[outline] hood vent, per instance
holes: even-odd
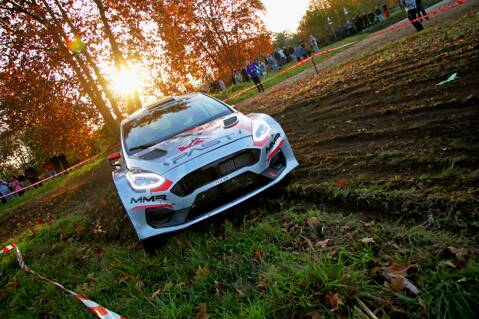
[[[159,149],[153,149],[153,150],[145,154],[143,154],[140,156],[138,157],[144,160],[153,160],[161,157],[165,155],[167,152],[163,150]]]
[[[238,123],[238,119],[237,116],[234,116],[230,117],[224,120],[224,128],[228,128],[233,126],[237,124]]]

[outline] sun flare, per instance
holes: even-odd
[[[141,83],[139,79],[140,72],[140,68],[135,65],[130,65],[126,66],[122,66],[119,70],[115,70],[112,77],[111,84],[113,90],[119,94],[124,94],[128,95],[133,93],[136,89],[137,90],[141,89]]]

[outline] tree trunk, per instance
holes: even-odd
[[[113,59],[116,67],[118,71],[123,67],[128,67],[127,61],[122,54],[114,36],[111,28],[105,13],[105,9],[103,5],[102,0],[94,0],[95,3],[99,11],[100,17],[107,37],[110,43],[112,50]],[[127,101],[127,110],[131,110],[135,111],[142,107],[141,102],[138,93],[136,89],[133,98],[130,96],[128,96]]]
[[[84,89],[104,119],[105,125],[108,131],[112,134],[116,135],[119,131],[119,125],[114,119],[108,107],[105,103],[89,72],[89,70],[77,60],[75,60],[71,53],[62,40],[64,33],[60,26],[56,25],[57,23],[56,18],[51,9],[46,2],[46,0],[42,0],[42,1],[50,14],[55,25],[52,25],[48,19],[45,19],[43,24],[52,32],[53,39],[57,44],[61,52],[63,53],[66,60],[73,69],[80,82],[80,86]],[[86,73],[82,74],[82,69]]]
[[[112,109],[117,118],[117,122],[121,122],[123,115],[119,109],[118,105],[116,100],[111,93],[108,87],[108,83],[97,66],[93,58],[89,53],[87,48],[85,48],[84,53],[87,61],[89,65],[93,70],[96,76],[105,95],[110,103]],[[61,5],[58,0],[54,0],[56,5],[60,11],[64,20],[65,20],[73,32],[79,36],[81,36],[81,32],[74,26],[72,22],[69,18],[66,12]]]

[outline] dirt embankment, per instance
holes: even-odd
[[[312,74],[286,87],[276,88],[239,105],[240,109],[246,112],[259,110],[273,114],[286,131],[301,164],[296,174],[293,196],[306,196],[310,200],[332,199],[357,208],[378,210],[387,213],[414,214],[435,218],[439,214],[448,215],[447,223],[454,219],[460,228],[469,217],[477,218],[479,211],[479,175],[478,171],[479,155],[478,140],[479,134],[478,87],[479,35],[477,7],[464,17],[457,18],[419,34],[412,34],[388,46],[383,46],[317,76]],[[459,79],[443,85],[437,85],[455,72]],[[340,180],[345,180],[349,186],[342,190],[335,185]]]

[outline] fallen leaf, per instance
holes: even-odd
[[[198,266],[195,276],[195,281],[198,281],[205,278],[208,275],[209,271],[209,266],[207,265],[203,266]]]
[[[405,288],[404,277],[400,276],[394,276],[396,277],[391,277],[391,281],[390,286],[393,290],[398,291],[400,291],[404,289]]]
[[[161,286],[160,288],[156,290],[151,294],[150,294],[149,298],[152,300],[154,299],[161,293],[162,289]]]
[[[405,264],[405,265],[394,262],[389,266],[384,268],[384,270],[392,276],[398,275],[402,276],[406,276],[408,269],[412,268],[410,264]]]
[[[449,261],[443,261],[440,263],[439,264],[440,267],[445,268],[447,267],[456,268],[456,267],[452,262],[448,260]]]
[[[319,226],[319,221],[317,217],[310,217],[309,219],[308,217],[307,223],[311,228],[315,228],[318,224]]]
[[[323,249],[327,247],[329,242],[332,240],[330,239],[326,239],[322,241],[318,241],[315,245],[318,247],[323,248]]]
[[[240,297],[244,297],[245,295],[245,294],[241,289],[237,288],[236,289],[236,290],[238,294]]]
[[[268,286],[269,278],[269,274],[266,272],[264,272],[260,274],[259,279],[257,286],[259,288],[266,289]]]
[[[375,240],[374,239],[369,237],[364,237],[366,238],[363,238],[359,240],[362,243],[366,243],[364,244],[371,243],[375,243]]]
[[[375,220],[371,220],[373,221],[363,223],[363,226],[366,228],[368,228],[375,225]]]
[[[304,315],[304,318],[316,319],[320,319],[322,318],[319,312],[317,311],[311,311],[309,312]]]
[[[200,319],[208,319],[209,317],[207,313],[207,304],[205,303],[200,303],[198,306],[198,313],[197,318]]]
[[[342,302],[339,296],[339,293],[337,292],[331,292],[325,296],[325,302],[326,304],[331,306],[335,309],[337,309]]]
[[[338,188],[343,189],[347,188],[349,186],[348,181],[344,180],[338,180],[336,184]]]
[[[263,250],[261,248],[257,247],[253,250],[253,254],[252,259],[256,261],[263,261]]]
[[[449,251],[454,254],[459,262],[464,263],[466,260],[467,254],[467,250],[463,248],[448,247]]]

